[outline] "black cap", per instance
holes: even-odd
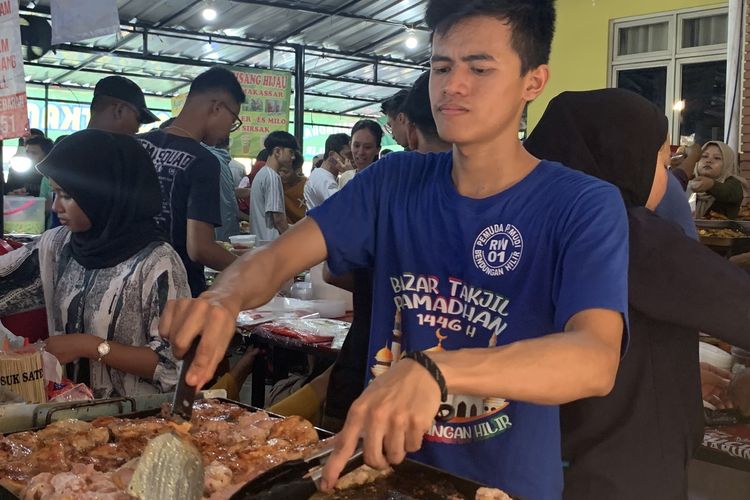
[[[146,124],[156,122],[160,119],[147,108],[144,95],[139,86],[130,79],[120,76],[109,76],[98,81],[94,90],[94,99],[98,96],[106,96],[118,99],[128,103],[136,107],[139,111],[139,123]]]

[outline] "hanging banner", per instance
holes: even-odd
[[[234,157],[254,158],[263,147],[263,142],[268,134],[276,130],[288,131],[292,75],[287,72],[272,70],[251,70],[233,71],[246,94],[246,102],[242,105],[239,115],[243,123],[241,127],[230,135],[230,154]],[[172,109],[174,117],[178,114],[184,104],[187,94],[172,97]]]
[[[29,126],[28,122],[23,60],[21,49],[20,23],[18,8],[18,2],[13,0],[0,0],[0,140],[21,137],[27,134]]]
[[[271,70],[249,70],[245,71],[234,71],[246,95],[246,101],[242,106],[240,114],[243,124],[241,128],[230,136],[231,140],[230,152],[233,156],[248,157],[254,157],[263,147],[263,143],[267,135],[274,131],[288,131],[289,125],[289,113],[292,75],[287,72]]]

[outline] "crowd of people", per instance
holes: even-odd
[[[360,119],[349,132],[330,135],[308,178],[302,174],[303,155],[295,136],[281,130],[268,134],[249,174],[229,153],[229,135],[243,124],[239,116],[246,94],[231,71],[211,67],[193,81],[182,111],[159,127],[138,135],[140,127],[157,121],[136,83],[119,76],[104,77],[95,87],[89,127],[54,143],[35,130],[23,142],[34,167],[24,177],[12,171],[4,190],[7,194],[40,196],[48,200],[48,229],[37,241],[0,256],[0,318],[43,307],[48,349],[65,366],[71,379],[87,383],[97,397],[129,396],[174,390],[180,359],[197,336],[201,345],[187,377],[192,385],[237,384],[248,374],[253,353],[232,370],[225,363],[238,312],[266,304],[291,277],[325,260],[325,281],[353,292],[353,321],[336,363],[273,409],[286,414],[322,414],[321,425],[340,434],[324,471],[322,489],[329,490],[361,438],[367,464],[381,468],[409,457],[530,499],[675,499],[687,496],[687,465],[702,436],[702,398],[727,406],[729,377],[698,363],[698,331],[750,350],[746,298],[750,293],[750,276],[697,242],[694,218],[737,218],[748,184],[739,174],[736,152],[718,140],[682,147],[672,156],[664,112],[636,94],[617,89],[564,93],[554,98],[524,144],[517,139],[522,110],[544,91],[555,22],[554,2],[475,1],[462,5],[430,0],[425,21],[433,31],[431,70],[381,104],[386,127],[371,119]],[[244,220],[262,248],[239,258],[217,242],[239,233]],[[407,151],[394,153],[382,149],[385,132]],[[204,267],[223,272],[207,290]]]

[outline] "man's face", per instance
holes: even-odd
[[[39,145],[26,145],[26,153],[28,157],[32,162],[32,166],[36,166],[46,155],[42,149]]]
[[[521,60],[511,46],[511,28],[505,23],[492,17],[478,16],[461,21],[446,33],[434,34],[430,80],[430,95],[433,113],[440,137],[447,142],[459,145],[492,141],[500,135],[509,133],[509,128],[516,133],[519,125],[518,118],[529,97],[525,91],[527,78],[521,75]]]
[[[285,147],[277,148],[278,154],[276,158],[279,165],[279,167],[289,167],[291,168],[295,159],[295,149]]]
[[[291,183],[297,175],[296,171],[290,166],[283,165],[279,167],[278,172],[277,172],[281,178],[282,182],[285,186],[293,184]]]
[[[209,132],[205,142],[211,145],[215,145],[230,134],[238,120],[238,116],[240,111],[240,104],[233,100],[227,94],[222,98],[218,98],[211,101],[211,110],[207,122]]]
[[[408,138],[407,134],[408,130],[408,121],[404,113],[398,113],[394,115],[387,115],[387,120],[386,124],[392,137],[400,146],[405,148],[408,147]]]
[[[116,129],[111,132],[120,133],[126,135],[135,135],[138,131],[140,127],[139,116],[139,110],[134,106],[128,103],[122,102],[115,105],[116,121],[115,125]]]

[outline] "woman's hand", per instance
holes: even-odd
[[[49,337],[45,342],[45,350],[55,356],[61,364],[66,364],[77,360],[81,358],[94,358],[98,357],[97,346],[103,340],[93,335],[79,333],[77,334],[62,334]]]
[[[713,188],[715,183],[713,179],[703,176],[697,176],[692,180],[690,182],[690,186],[694,192],[706,192]]]
[[[700,365],[702,399],[711,404],[717,409],[732,408],[732,403],[728,395],[728,390],[731,377],[731,374],[725,370],[716,367],[710,364],[702,362]]]

